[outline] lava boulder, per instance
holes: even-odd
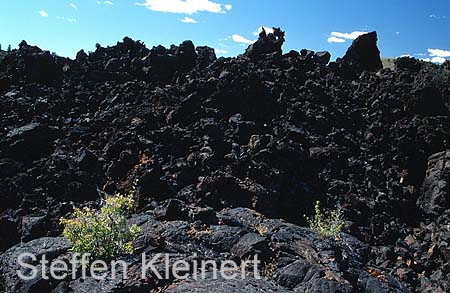
[[[58,133],[57,129],[37,123],[32,123],[13,129],[6,135],[7,148],[6,152],[8,156],[19,161],[31,161],[50,155],[53,151],[53,143]]]
[[[281,48],[285,40],[285,33],[279,28],[273,28],[273,33],[267,34],[264,28],[262,28],[258,39],[255,43],[250,45],[247,49],[245,53],[250,59],[255,60],[262,59],[265,55],[273,53],[283,53]]]
[[[424,182],[423,182],[421,190],[422,194],[417,201],[417,205],[424,213],[437,215],[442,213],[446,209],[450,208],[450,200],[448,196],[450,193],[450,151],[449,150],[432,155],[428,161],[428,168]]]
[[[382,62],[380,56],[380,52],[377,46],[377,33],[374,31],[360,36],[354,40],[352,44],[347,51],[345,55],[342,59],[344,63],[350,65],[356,69],[362,71],[377,71],[383,68]]]

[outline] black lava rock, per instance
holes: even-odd
[[[444,211],[450,207],[450,200],[448,197],[450,190],[450,151],[447,151],[435,154],[430,157],[428,161],[428,168],[425,179],[423,183],[421,191],[422,195],[418,198],[417,204],[425,213],[439,215]]]
[[[344,57],[330,63],[330,53],[305,50],[282,53],[285,32],[275,28],[272,34],[262,31],[258,40],[241,55],[233,58],[216,58],[213,48],[197,47],[190,41],[168,47],[158,46],[147,48],[144,43],[126,37],[113,46],[103,47],[98,43],[94,52],[79,51],[75,60],[51,54],[24,42],[0,61],[0,292],[148,292],[152,291],[293,292],[450,292],[449,238],[450,207],[448,198],[450,134],[449,62],[440,66],[409,58],[398,58],[395,70],[382,69],[376,32],[365,34],[355,40]],[[57,236],[63,232],[58,220],[77,207],[98,207],[104,197],[119,192],[125,194],[137,179],[136,208],[129,216],[129,222],[140,226],[142,231],[135,243],[136,253],[122,258],[129,264],[130,276],[139,276],[139,253],[169,253],[176,260],[204,259],[218,262],[233,259],[239,264],[257,254],[262,262],[259,272],[266,278],[260,279],[249,276],[244,280],[189,280],[177,283],[172,276],[162,282],[151,276],[100,282],[92,278],[71,280],[37,279],[28,282],[17,278],[17,254],[25,251],[67,261],[67,243]],[[324,210],[341,207],[345,221],[342,231],[333,237],[324,237],[308,227],[304,216],[313,216],[317,199]]]
[[[380,52],[377,46],[377,42],[378,40],[376,32],[369,32],[371,33],[364,34],[355,39],[351,45],[342,59],[344,63],[348,64],[353,67],[361,71],[367,70],[368,71],[376,71],[383,68],[380,56]]]
[[[279,28],[273,28],[273,33],[267,34],[263,27],[262,30],[257,41],[253,44],[248,47],[245,54],[250,58],[254,60],[257,60],[264,57],[265,55],[273,53],[277,53],[281,54],[282,50],[281,48],[285,40],[284,35],[286,34]]]

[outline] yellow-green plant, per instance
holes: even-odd
[[[77,208],[66,218],[61,218],[60,223],[65,226],[63,233],[64,237],[68,240],[71,251],[82,254],[90,253],[90,259],[100,259],[109,260],[123,254],[133,254],[133,248],[132,241],[136,239],[140,232],[140,228],[136,225],[129,226],[125,217],[126,212],[130,210],[134,207],[134,201],[133,197],[136,190],[136,182],[126,196],[118,193],[105,199],[100,210],[93,210],[86,207],[82,209]]]
[[[320,206],[320,201],[316,201],[315,208],[315,214],[313,218],[307,217],[305,216],[308,224],[310,228],[324,237],[336,236],[341,230],[345,222],[342,212],[341,208],[339,207],[334,210],[330,211],[326,211],[322,212]]]

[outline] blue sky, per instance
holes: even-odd
[[[143,41],[150,47],[159,44],[166,46],[178,44],[187,39],[193,40],[195,45],[207,45],[216,49],[217,56],[235,56],[243,52],[249,43],[257,39],[256,33],[259,27],[279,26],[286,31],[286,41],[283,51],[307,49],[330,51],[333,59],[343,55],[353,39],[361,33],[376,30],[379,36],[379,46],[383,57],[395,57],[408,54],[420,58],[441,62],[445,59],[450,59],[450,0],[383,0],[373,1],[349,0],[338,1],[334,0],[310,1],[300,0],[100,0],[2,0],[0,4],[0,23],[2,30],[0,41],[4,50],[10,43],[14,48],[24,38],[28,43],[56,52],[60,55],[73,58],[79,49],[94,50],[96,42],[104,46],[114,44],[126,35]]]

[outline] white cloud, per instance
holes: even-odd
[[[354,31],[350,33],[335,32],[331,32],[331,36],[333,36],[339,38],[353,40],[362,35],[367,34],[367,32],[358,31]]]
[[[428,51],[431,57],[444,57],[442,58],[450,57],[450,51],[446,50],[436,49],[428,49]]]
[[[115,4],[111,1],[107,0],[108,1],[104,1],[104,3],[109,5],[113,5]]]
[[[228,48],[229,46],[220,41],[219,43],[219,47],[220,46],[224,48]]]
[[[42,10],[38,12],[42,17],[48,17],[49,16],[47,12],[43,10]]]
[[[215,49],[215,52],[221,55],[226,54],[229,52],[227,50],[219,49]]]
[[[186,16],[185,18],[181,19],[181,22],[186,23],[196,24],[198,22],[194,19]]]
[[[70,7],[74,8],[72,9],[77,9],[77,5],[73,3],[70,3]]]
[[[350,33],[335,32],[331,32],[330,35],[327,40],[329,44],[330,43],[343,43],[347,41],[348,40],[353,40],[362,35],[366,34],[367,32],[358,31],[354,31]]]
[[[228,9],[228,11],[232,9],[233,6],[231,4],[227,4],[224,6],[227,11]]]
[[[335,36],[331,37],[330,37],[327,39],[328,43],[342,43],[346,42],[346,40],[342,38],[334,37]]]
[[[233,7],[230,5],[225,5],[225,10],[222,4],[218,3],[208,0],[145,0],[145,3],[136,3],[137,5],[144,6],[150,10],[160,12],[164,12],[184,14],[188,14],[190,15],[199,12],[224,13]]]
[[[443,63],[447,60],[445,58],[441,57],[433,57],[431,60],[431,62],[438,63]]]
[[[438,63],[442,63],[446,61],[450,57],[450,52],[449,50],[435,49],[427,49],[428,55],[429,56],[425,58],[421,58],[420,60],[429,62]],[[427,54],[421,53],[416,53],[415,56],[419,56],[422,57],[427,56]]]
[[[431,58],[424,58],[420,59],[420,60],[428,62],[438,63],[442,63],[446,61],[446,59],[442,57],[435,57]]]
[[[238,43],[245,44],[249,44],[249,45],[254,43],[256,41],[254,40],[249,40],[242,36],[235,34],[234,33],[231,37],[233,41]]]
[[[57,16],[57,19],[63,20],[68,22],[73,23],[77,22],[77,19],[75,18],[68,18],[60,16]]]
[[[259,36],[260,32],[261,34],[263,27],[264,29],[265,30],[267,34],[272,33],[274,32],[273,28],[268,27],[264,26],[262,27],[260,27],[256,30],[258,31],[253,32],[254,37],[255,36]]]
[[[410,54],[403,54],[399,56],[399,58],[406,57],[411,57],[409,58],[414,57]]]
[[[434,14],[430,14],[429,17],[430,18],[440,20],[447,19],[447,16],[438,15]]]

